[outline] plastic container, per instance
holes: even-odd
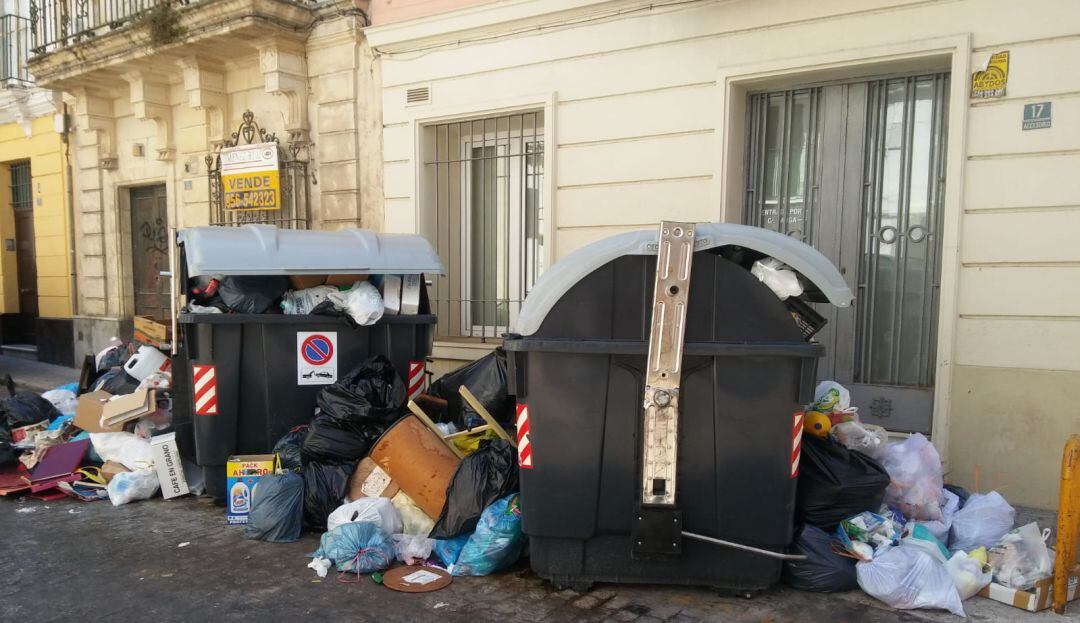
[[[618,235],[570,254],[539,281],[519,315],[518,333],[503,342],[508,354],[510,390],[528,413],[531,467],[521,469],[523,531],[529,538],[533,571],[558,585],[582,589],[595,582],[636,582],[704,585],[740,591],[764,589],[780,578],[781,560],[683,538],[681,554],[634,557],[630,535],[640,497],[644,377],[656,260],[656,232]],[[786,236],[735,225],[701,224],[697,228],[698,245],[691,276],[680,399],[677,500],[686,531],[780,552],[792,541],[797,467],[792,451],[795,416],[813,397],[817,361],[825,349],[807,341],[783,302],[747,268],[765,253],[795,268],[809,284],[808,296],[846,306],[852,298],[840,275],[817,251]]]
[[[171,364],[169,358],[159,350],[151,346],[143,345],[133,354],[123,366],[128,375],[140,382],[152,374],[168,370]]]
[[[181,339],[179,352],[174,358],[174,418],[183,453],[204,469],[207,494],[225,498],[225,468],[228,455],[269,453],[278,439],[295,426],[311,421],[317,393],[326,385],[298,383],[298,332],[336,332],[336,356],[338,378],[372,355],[386,355],[403,379],[407,378],[410,360],[422,360],[430,354],[436,319],[430,312],[426,292],[422,286],[420,314],[387,316],[369,326],[352,326],[345,318],[319,315],[250,314],[179,314],[178,323]],[[421,236],[382,235],[360,230],[320,231],[279,230],[273,227],[251,225],[242,227],[200,227],[180,232],[181,262],[186,278],[203,275],[300,274],[405,274],[442,273],[442,268],[434,251]],[[199,415],[191,392],[195,366],[214,366],[216,414]]]

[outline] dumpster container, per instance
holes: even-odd
[[[177,323],[181,340],[173,364],[175,385],[174,416],[184,454],[203,468],[207,493],[220,498],[225,496],[225,468],[228,455],[269,453],[278,439],[295,426],[312,420],[317,392],[334,381],[323,373],[300,379],[298,368],[305,365],[304,341],[314,336],[324,338],[313,353],[317,362],[335,360],[338,379],[371,355],[386,355],[403,379],[408,379],[410,361],[422,361],[430,354],[436,317],[431,314],[423,278],[418,315],[385,315],[371,326],[353,326],[343,317],[313,315],[253,314],[179,314]],[[332,231],[281,230],[264,224],[239,227],[196,227],[178,232],[183,283],[195,276],[265,275],[442,274],[442,267],[432,246],[421,236],[377,233],[355,229]]]
[[[518,400],[519,457],[524,533],[529,537],[531,564],[536,573],[558,585],[582,589],[594,582],[636,582],[704,585],[739,591],[760,590],[778,581],[782,563],[778,559],[685,538],[678,554],[644,555],[634,551],[631,535],[641,496],[643,396],[659,233],[634,232],[611,237],[573,252],[546,272],[530,293],[504,346],[508,354],[509,388]],[[839,272],[818,252],[795,239],[763,229],[727,224],[698,224],[691,272],[680,387],[676,493],[684,531],[781,553],[792,539],[798,453],[792,451],[802,432],[798,413],[811,399],[821,345],[807,342],[784,302],[748,270],[755,259],[771,255],[795,269],[806,283],[808,300],[848,306],[853,298]]]

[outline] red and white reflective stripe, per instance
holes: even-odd
[[[801,442],[803,434],[803,428],[804,412],[796,412],[793,417],[792,440],[790,463],[790,477],[793,478],[797,477],[799,468],[801,453]]]
[[[426,378],[425,361],[420,361],[410,360],[408,366],[408,400],[414,400],[425,390]]]
[[[196,415],[218,415],[218,400],[216,392],[216,366],[210,365],[193,365],[193,390],[195,411]]]
[[[519,403],[516,407],[517,419],[516,418],[517,435],[519,458],[519,467],[526,468],[533,468],[532,451],[529,435],[530,429],[529,414],[527,405]]]

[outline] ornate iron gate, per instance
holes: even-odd
[[[300,158],[301,152],[306,152],[306,144],[292,142],[287,148],[277,147],[281,190],[281,205],[279,209],[256,210],[226,210],[221,177],[220,149],[260,143],[279,143],[274,133],[268,133],[255,122],[253,113],[249,110],[243,114],[243,121],[235,132],[213,153],[205,157],[208,173],[209,197],[211,212],[210,225],[237,226],[248,224],[269,224],[284,228],[305,229],[309,227],[310,212],[308,183],[308,163],[306,157]]]

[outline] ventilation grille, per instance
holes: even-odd
[[[426,86],[422,87],[411,88],[406,91],[406,105],[412,105],[426,103],[430,102],[430,88]]]

